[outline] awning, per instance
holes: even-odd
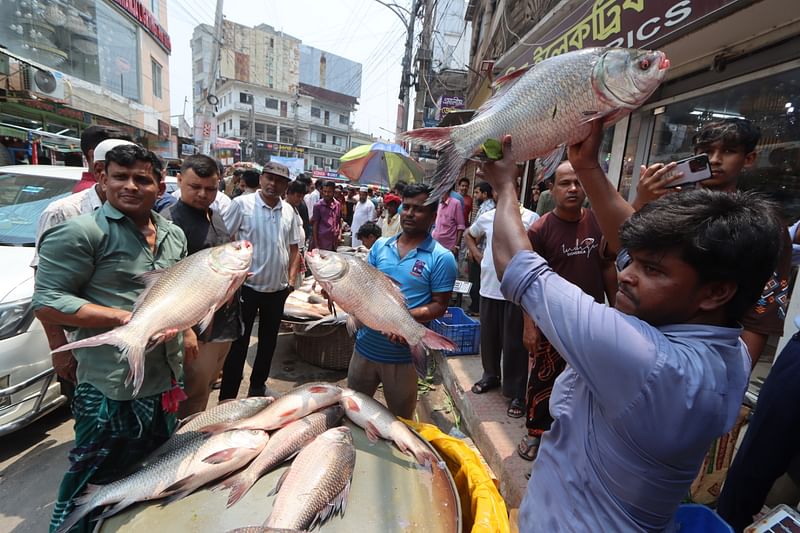
[[[5,126],[0,125],[0,137],[13,137],[23,141],[27,141],[27,132],[22,130],[11,127]]]

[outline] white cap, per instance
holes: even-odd
[[[368,192],[368,188],[365,186],[363,186],[359,188],[359,192],[364,192],[364,193]]]
[[[105,161],[106,153],[117,146],[126,145],[136,145],[133,142],[120,139],[106,139],[97,145],[94,150],[94,161]]]

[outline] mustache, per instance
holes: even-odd
[[[618,283],[618,291],[622,293],[622,294],[632,302],[637,305],[639,304],[639,300],[632,293],[627,287],[624,283]]]

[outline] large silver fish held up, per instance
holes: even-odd
[[[398,335],[408,343],[417,372],[422,376],[426,375],[427,368],[425,354],[427,348],[452,351],[457,349],[457,345],[447,338],[436,333],[417,322],[409,312],[402,292],[385,274],[361,259],[353,256],[324,250],[313,250],[306,255],[306,261],[316,279],[325,290],[331,299],[349,314],[348,327],[352,332],[363,324],[377,331]]]
[[[209,326],[216,310],[233,297],[234,293],[245,280],[252,261],[253,249],[249,241],[238,241],[196,252],[166,269],[147,272],[140,277],[146,286],[134,305],[132,317],[128,323],[104,333],[61,346],[55,352],[109,344],[117,346],[128,359],[131,370],[125,385],[133,384],[133,396],[138,393],[144,378],[145,353],[149,349],[163,341],[165,330],[185,330],[199,323],[202,331]]]
[[[488,139],[501,140],[506,133],[512,135],[512,154],[502,154],[518,162],[550,156],[545,165],[551,168],[558,163],[564,146],[580,142],[590,134],[592,120],[601,120],[607,127],[644,103],[662,82],[670,63],[663,52],[615,48],[588,48],[549,58],[528,69],[521,69],[499,79],[494,83],[498,90],[478,111],[470,122],[452,127],[418,129],[407,132],[402,138],[430,146],[440,151],[438,169],[433,179],[434,189],[429,198],[430,202],[438,200],[452,187],[466,159],[471,158]]]
[[[273,504],[272,512],[264,524],[264,527],[306,530],[324,522],[335,514],[344,512],[355,465],[356,453],[350,429],[345,427],[337,427],[324,432],[302,450],[294,460],[291,466],[278,483],[277,496]]]

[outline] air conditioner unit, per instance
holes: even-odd
[[[28,65],[24,72],[25,89],[37,95],[54,100],[63,100],[65,95],[64,83],[64,75],[60,72],[41,69]]]

